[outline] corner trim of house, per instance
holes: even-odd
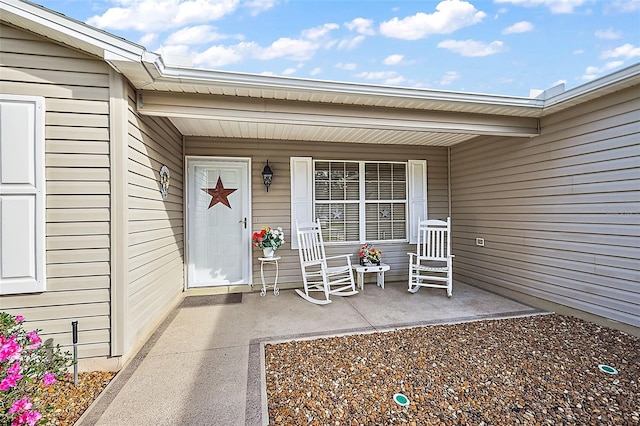
[[[128,234],[128,193],[127,156],[128,134],[127,127],[128,113],[127,88],[123,77],[113,69],[110,73],[110,101],[109,105],[110,113],[110,179],[111,183],[110,200],[110,235],[111,243],[110,290],[111,340],[110,355],[114,357],[123,355],[127,348],[126,325],[127,310],[128,264],[127,244]]]

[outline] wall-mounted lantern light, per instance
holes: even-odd
[[[267,159],[267,163],[262,172],[262,174],[263,182],[266,187],[267,193],[272,182],[273,176],[273,172],[269,166],[268,160]]]

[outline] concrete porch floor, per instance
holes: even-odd
[[[281,290],[277,297],[270,291],[262,298],[257,287],[252,293],[244,293],[240,303],[181,306],[173,311],[128,365],[123,368],[79,421],[78,425],[260,425],[268,423],[266,392],[264,388],[264,365],[263,348],[265,343],[356,333],[368,333],[418,326],[538,314],[543,311],[461,283],[454,283],[452,297],[447,299],[445,290],[423,288],[416,294],[409,293],[405,282],[386,282],[385,289],[366,283],[365,291],[350,297],[333,297],[331,304],[323,306],[314,305],[302,299],[292,290]],[[192,296],[206,302],[208,296]]]

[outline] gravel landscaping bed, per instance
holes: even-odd
[[[72,426],[79,419],[89,406],[98,396],[116,374],[115,372],[107,372],[97,371],[97,372],[78,373],[78,385],[74,386],[73,376],[71,375],[51,386],[44,389],[40,399],[42,399],[45,405],[53,404],[55,408],[48,416],[51,425],[66,426]]]
[[[640,425],[640,339],[622,332],[570,317],[552,314],[528,317],[420,327],[389,332],[316,339],[265,345],[266,384],[270,424],[297,425],[467,424],[474,425],[532,424],[595,425]],[[401,393],[409,399],[409,405],[401,406],[392,400],[395,393]],[[603,372],[600,364],[617,368],[618,374]]]

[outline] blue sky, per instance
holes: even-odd
[[[194,67],[210,69],[359,83],[520,96],[530,96],[530,89],[547,89],[559,83],[571,88],[640,61],[640,0],[416,0],[410,1],[376,0],[32,0],[39,4],[142,45],[167,57],[188,58]]]

